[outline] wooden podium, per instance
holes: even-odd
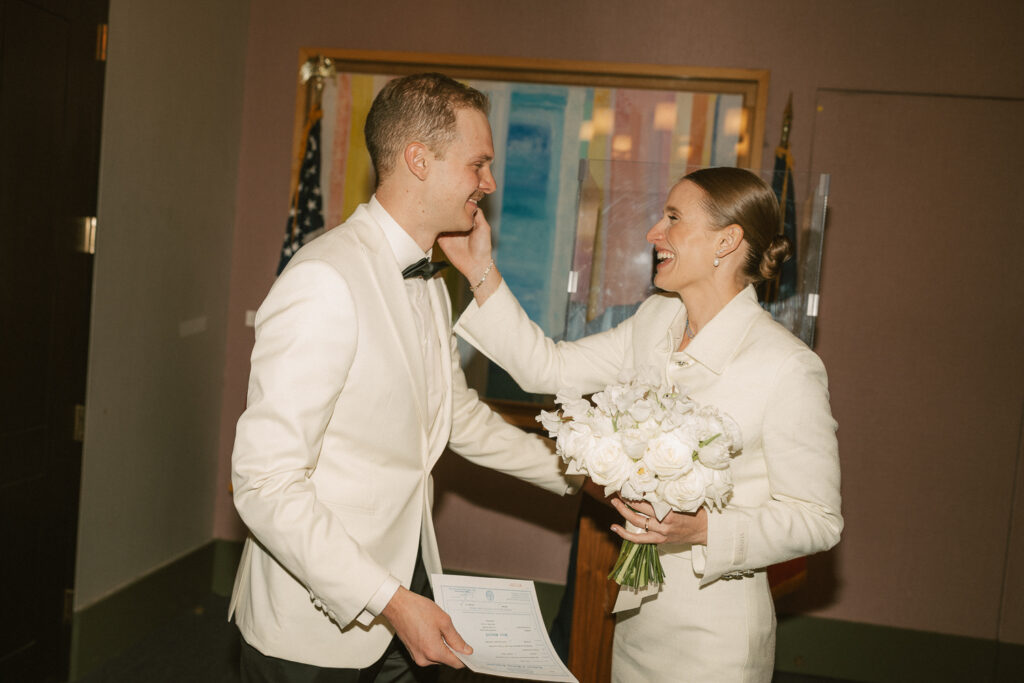
[[[607,578],[618,556],[621,539],[608,529],[613,522],[621,522],[621,518],[614,509],[584,494],[582,498],[575,577],[575,593],[573,605],[568,667],[578,680],[590,683],[605,683],[610,681],[613,635],[615,620],[612,610],[618,593],[618,584]]]

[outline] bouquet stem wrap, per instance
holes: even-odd
[[[623,586],[638,589],[643,589],[652,584],[658,585],[664,582],[665,575],[660,559],[657,544],[642,544],[623,539],[618,558],[608,578]],[[626,521],[626,530],[635,533],[644,531]]]

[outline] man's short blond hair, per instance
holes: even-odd
[[[440,73],[421,73],[391,80],[375,98],[367,117],[364,129],[366,143],[377,177],[378,184],[395,170],[396,159],[411,142],[422,142],[436,157],[443,158],[448,146],[456,137],[456,111],[467,108],[479,111],[487,116],[489,108],[489,100],[485,94]]]

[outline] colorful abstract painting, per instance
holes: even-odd
[[[488,94],[496,158],[493,170],[499,188],[483,205],[495,233],[496,259],[503,275],[532,318],[552,337],[574,336],[566,323],[570,300],[569,285],[575,262],[576,302],[586,302],[589,326],[643,299],[650,287],[651,261],[643,236],[656,218],[650,211],[650,196],[663,197],[678,171],[689,166],[736,165],[743,110],[742,95],[474,80],[465,82]],[[339,73],[327,82],[322,98],[324,163],[323,188],[325,222],[337,225],[371,197],[373,186],[372,171],[361,128],[373,97],[392,76],[385,74]],[[587,222],[579,199],[588,183],[600,190],[601,215]],[[613,177],[581,177],[581,168],[598,175],[606,171]],[[599,291],[589,291],[589,282],[599,283]],[[594,164],[601,160],[637,163]]]

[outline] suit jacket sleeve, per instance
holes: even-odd
[[[481,465],[511,475],[557,494],[573,493],[581,486],[583,478],[577,475],[566,475],[560,459],[554,454],[551,441],[534,434],[529,434],[507,422],[479,399],[477,392],[468,387],[461,367],[456,337],[452,334],[450,340],[453,397],[452,426],[449,442],[451,450]]]
[[[838,542],[843,525],[840,509],[840,473],[835,421],[830,410],[825,368],[814,353],[805,348],[790,355],[778,368],[767,401],[762,423],[762,438],[770,499],[755,507],[729,505],[723,511],[709,514],[708,546],[693,546],[692,557],[695,571],[702,576],[702,586],[730,572],[762,568],[775,563],[829,549]]]
[[[236,509],[254,536],[280,564],[310,591],[310,599],[342,625],[355,618],[389,577],[389,572],[367,555],[334,514],[317,499],[316,490],[308,475],[316,468],[323,437],[355,354],[357,322],[352,294],[340,274],[328,264],[314,260],[296,264],[280,275],[258,313],[246,410],[238,422],[232,461],[232,479]]]
[[[555,342],[546,336],[542,329],[530,320],[503,280],[499,287],[481,307],[473,301],[455,325],[455,332],[508,372],[521,388],[530,392],[548,394],[571,388],[586,393],[597,391],[617,381],[627,362],[633,358],[632,316],[614,329],[571,342]]]

